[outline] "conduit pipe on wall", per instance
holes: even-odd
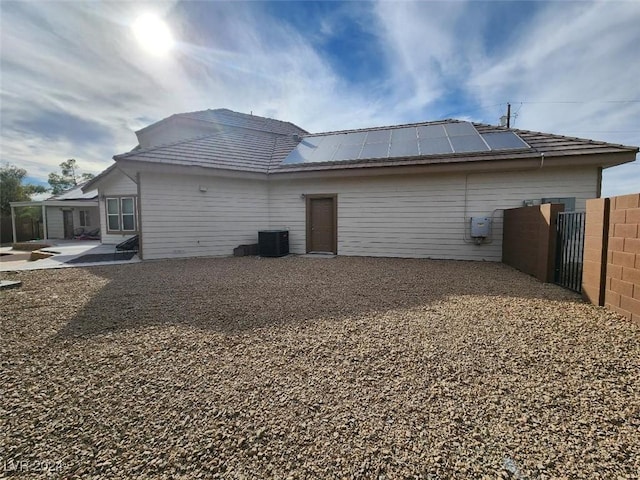
[[[497,208],[492,211],[491,216],[491,233],[488,241],[485,241],[479,244],[478,244],[472,239],[467,236],[467,224],[469,219],[467,217],[468,184],[468,180],[469,176],[475,174],[480,174],[478,173],[468,173],[465,175],[464,198],[464,205],[463,222],[464,226],[463,237],[463,241],[468,244],[475,244],[479,245],[486,244],[491,244],[493,241],[493,232],[494,216],[497,211],[504,211],[506,208]],[[544,168],[545,153],[540,151],[540,163],[539,167],[535,167],[531,169],[538,170]]]

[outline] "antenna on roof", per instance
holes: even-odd
[[[504,127],[505,126],[510,129],[511,119],[511,104],[507,102],[507,114],[503,116],[500,117],[500,125]]]

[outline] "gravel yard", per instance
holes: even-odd
[[[263,259],[248,258],[194,259],[5,274],[2,279],[21,279],[23,287],[0,292],[0,476],[22,475],[31,478],[389,478],[638,478],[640,474],[640,327],[583,301],[560,287],[543,284],[502,264],[467,262],[339,257],[331,259],[301,258]]]

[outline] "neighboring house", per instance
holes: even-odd
[[[140,233],[141,253],[144,259],[232,254],[234,246],[256,242],[259,229],[288,229],[291,253],[331,252],[343,255],[432,258],[501,261],[502,210],[532,203],[559,201],[576,210],[584,210],[586,199],[600,196],[601,169],[633,161],[639,148],[453,120],[315,134],[309,134],[291,123],[223,110],[210,110],[171,116],[137,132],[139,146],[130,152],[113,157],[116,163],[84,187],[99,190],[104,243],[115,242],[129,235]],[[479,236],[472,236],[471,219],[478,217],[478,227],[491,226]]]
[[[99,238],[100,232],[100,213],[98,199],[98,191],[94,189],[83,191],[84,183],[64,192],[41,201],[33,201],[11,202],[13,238],[16,242],[16,210],[22,207],[38,207],[42,209],[43,231],[44,239],[70,239],[83,232],[92,232]]]

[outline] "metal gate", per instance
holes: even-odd
[[[557,232],[555,275],[554,281],[559,285],[577,292],[581,292],[583,266],[585,213],[569,212],[562,212],[558,214],[556,225]]]

